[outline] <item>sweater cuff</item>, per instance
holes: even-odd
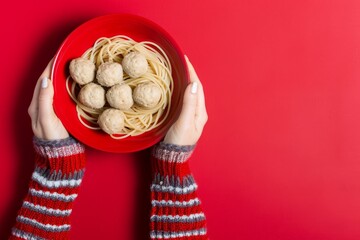
[[[69,136],[69,137],[64,139],[58,140],[45,140],[35,137],[33,138],[33,142],[36,153],[43,157],[50,158],[54,158],[65,157],[78,154],[83,153],[85,149],[84,146],[75,139],[73,137]]]
[[[190,168],[187,160],[188,160],[192,153],[195,145],[182,146],[160,142],[159,144],[155,145],[152,151],[152,167],[153,177],[155,177],[155,183],[157,179],[162,179],[170,176],[174,177],[182,182],[183,178],[191,174]],[[164,181],[160,180],[158,181]]]
[[[37,167],[44,169],[49,169],[52,173],[53,171],[57,172],[60,171],[65,174],[73,173],[80,171],[85,168],[85,150],[84,146],[75,139],[73,137],[69,137],[65,139],[48,141],[44,140],[34,137],[33,141],[34,147],[36,153],[36,157],[35,162]]]
[[[154,147],[152,151],[152,156],[156,158],[157,159],[169,162],[180,163],[186,162],[190,157],[195,147],[195,145],[186,145],[182,146],[173,144],[163,143],[165,142],[161,142],[154,146]]]

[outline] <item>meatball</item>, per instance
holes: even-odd
[[[125,84],[116,84],[107,91],[106,96],[107,101],[111,107],[122,110],[128,110],[133,105],[132,90],[129,85]]]
[[[159,86],[151,82],[147,83],[142,83],[136,86],[133,93],[133,98],[135,102],[136,103],[141,106],[147,108],[152,108],[156,106],[160,99],[162,94],[161,95],[161,90]]]
[[[123,65],[124,70],[129,76],[133,78],[137,78],[141,76],[147,72],[148,68],[148,63],[144,55],[138,52],[131,52],[125,56],[122,62],[122,67]]]
[[[105,132],[109,134],[113,134],[120,133],[124,127],[124,117],[122,111],[116,109],[110,108],[106,110],[99,116],[98,121],[98,123],[101,129]]]
[[[96,72],[95,64],[91,61],[87,59],[83,58],[75,58],[77,59],[73,59],[70,63],[69,69],[71,78],[76,82],[81,85],[83,85],[93,81],[95,78],[95,70]]]
[[[119,63],[113,62],[107,62],[100,65],[97,71],[96,77],[99,84],[106,87],[110,87],[123,81],[123,71],[122,67]]]
[[[84,105],[91,108],[96,109],[102,108],[105,104],[105,90],[99,85],[94,83],[90,83],[82,87],[78,95],[78,100]]]

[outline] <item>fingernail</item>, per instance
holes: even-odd
[[[45,76],[42,80],[41,84],[41,88],[45,89],[46,88],[48,87],[48,78],[46,77]]]
[[[197,82],[193,82],[192,85],[191,89],[191,93],[195,94],[197,92],[198,84]]]

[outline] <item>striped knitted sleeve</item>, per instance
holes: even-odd
[[[34,138],[35,158],[35,169],[32,175],[29,186],[29,190],[18,213],[15,225],[12,229],[11,239],[69,239],[70,222],[69,218],[72,210],[73,202],[76,198],[78,194],[80,184],[84,173],[85,163],[84,146],[71,137],[66,139],[53,141],[45,141]]]
[[[179,146],[170,144],[160,143],[153,148],[152,155],[152,169],[153,181],[151,185],[151,202],[152,206],[150,220],[150,239],[194,240],[200,240],[207,239],[206,220],[200,204],[200,201],[197,195],[197,186],[192,175],[189,167],[188,160],[193,150],[194,146]]]

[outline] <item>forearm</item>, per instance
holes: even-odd
[[[12,235],[10,239],[69,239],[70,222],[69,218],[72,210],[73,203],[77,196],[84,173],[85,163],[84,147],[73,138],[68,138],[58,141],[41,141],[34,138],[35,158],[35,169],[30,180],[29,189],[16,219],[16,223],[12,230]]]
[[[151,239],[162,239],[166,238],[175,239],[207,239],[206,222],[205,216],[202,210],[200,201],[197,195],[197,186],[189,168],[188,160],[193,150],[193,146],[186,146],[180,147],[178,146],[161,143],[154,147],[152,154],[152,163],[153,181],[151,187],[151,193],[152,207],[150,221],[150,235]]]

